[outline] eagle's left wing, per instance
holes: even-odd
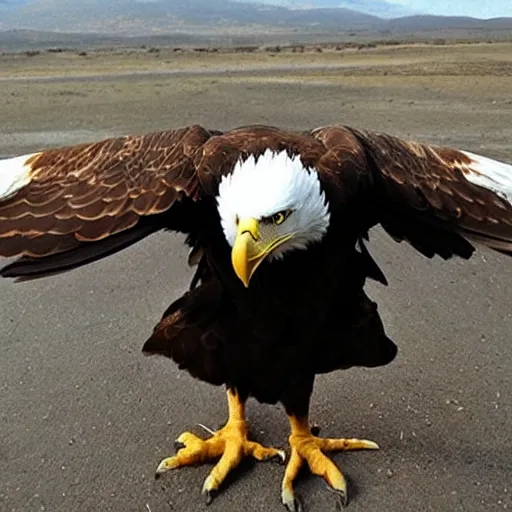
[[[333,126],[313,130],[313,135],[324,143],[331,154],[337,155],[340,161],[339,169],[350,169],[345,178],[340,172],[338,177],[343,185],[348,179],[366,191],[357,196],[367,201],[368,215],[398,241],[405,240],[426,256],[431,257],[436,254],[446,258],[456,255],[469,258],[475,249],[471,242],[480,243],[505,254],[512,255],[512,165],[466,151],[445,147],[407,141],[390,135],[340,126]],[[348,157],[350,165],[342,164]]]

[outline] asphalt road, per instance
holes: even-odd
[[[181,237],[159,233],[116,256],[71,273],[31,283],[0,282],[0,511],[192,512],[206,510],[200,489],[211,465],[166,473],[157,483],[152,477],[159,460],[173,452],[173,440],[186,428],[202,434],[197,422],[215,429],[226,420],[224,390],[195,381],[165,359],[143,357],[139,349],[168,304],[186,288],[191,275]],[[350,482],[352,498],[348,511],[486,511],[512,508],[512,260],[483,249],[469,262],[424,259],[405,244],[396,244],[377,228],[372,234],[371,251],[388,276],[390,286],[368,286],[371,296],[377,300],[388,332],[400,347],[398,358],[388,368],[356,369],[318,377],[312,404],[312,419],[322,427],[322,435],[367,437],[378,442],[382,450],[333,455]],[[277,464],[244,464],[221,494],[210,506],[208,511],[280,511],[280,484],[284,469]],[[287,448],[288,424],[281,408],[249,402],[248,411],[252,435],[261,443]],[[507,128],[491,130],[493,122],[475,112],[472,119],[481,123],[467,136],[448,130],[453,115],[439,120],[439,130],[412,120],[409,129],[419,136],[429,130],[429,137],[475,140],[485,130],[487,147],[495,156]],[[306,474],[296,487],[308,512],[334,510],[335,499],[320,479]],[[331,116],[327,99],[307,123],[301,112],[287,112],[286,124],[316,125]],[[142,113],[125,112],[125,131],[138,130]],[[233,124],[250,122],[250,106],[240,105],[240,115],[222,119]],[[405,110],[384,121],[405,131],[409,114]],[[39,129],[27,121],[25,142],[15,150],[31,150],[30,131]],[[66,131],[65,111],[55,114],[55,130]],[[223,112],[209,103],[208,120],[211,127]],[[113,132],[116,128],[90,119],[90,125]],[[190,113],[177,118],[173,124],[187,123]],[[366,113],[367,126],[376,124],[376,119]],[[280,95],[290,94],[290,85],[284,85]],[[279,112],[273,113],[268,120],[278,122]],[[395,124],[401,114],[404,124]],[[4,141],[10,133],[3,128]]]

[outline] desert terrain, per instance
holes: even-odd
[[[162,232],[115,256],[67,274],[29,283],[0,282],[0,509],[7,511],[189,512],[207,510],[199,490],[211,466],[183,469],[153,480],[158,461],[173,452],[173,440],[186,429],[205,436],[198,423],[217,429],[227,418],[223,390],[195,381],[168,360],[142,357],[140,349],[166,307],[186,289],[191,276],[182,237]],[[213,51],[169,48],[134,48],[22,52],[0,54],[0,157],[131,133],[168,129],[195,123],[222,130],[259,122],[299,130],[335,123],[378,130],[415,140],[453,146],[512,163],[512,42],[469,44],[364,45],[360,48],[336,44]],[[388,367],[339,372],[317,378],[311,417],[327,436],[365,437],[380,443],[380,451],[336,454],[333,458],[348,479],[352,498],[347,511],[488,511],[512,509],[512,260],[481,248],[470,261],[429,260],[375,228],[369,248],[390,282],[388,287],[371,284],[366,288],[378,304],[389,334],[399,346],[398,358]],[[281,465],[246,463],[235,473],[208,511],[280,511]],[[265,444],[287,448],[288,424],[282,408],[248,402],[252,437]],[[322,480],[305,473],[296,488],[307,512],[334,510],[335,499]]]

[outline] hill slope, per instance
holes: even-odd
[[[386,12],[391,4],[383,0],[316,0],[303,0],[314,5],[333,5],[333,7],[299,9],[275,5],[228,0],[82,0],[78,1],[60,0],[0,0],[0,30],[19,29],[70,32],[94,32],[132,36],[196,30],[201,28],[267,26],[279,27],[287,30],[299,27],[312,27],[316,29],[343,30],[367,29],[371,30],[416,31],[451,28],[512,29],[512,17],[493,20],[478,20],[473,18],[429,16],[409,16],[390,20],[344,7],[334,7],[337,3],[355,7],[360,4],[367,10]],[[301,0],[289,0],[295,5],[303,5]]]
[[[70,2],[66,0],[32,0],[25,5],[1,9],[0,29],[22,28],[26,29],[87,32],[91,31],[143,33],[148,30],[167,31],[189,25],[235,25],[239,24],[276,25],[318,25],[345,29],[373,25],[382,22],[378,17],[346,9],[317,9],[297,10],[284,7],[265,4],[234,2],[227,0],[161,0],[151,1],[123,0],[83,0],[79,2]]]

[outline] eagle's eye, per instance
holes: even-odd
[[[279,225],[283,223],[286,219],[290,213],[290,210],[285,211],[279,212],[271,216],[271,220],[275,225]]]

